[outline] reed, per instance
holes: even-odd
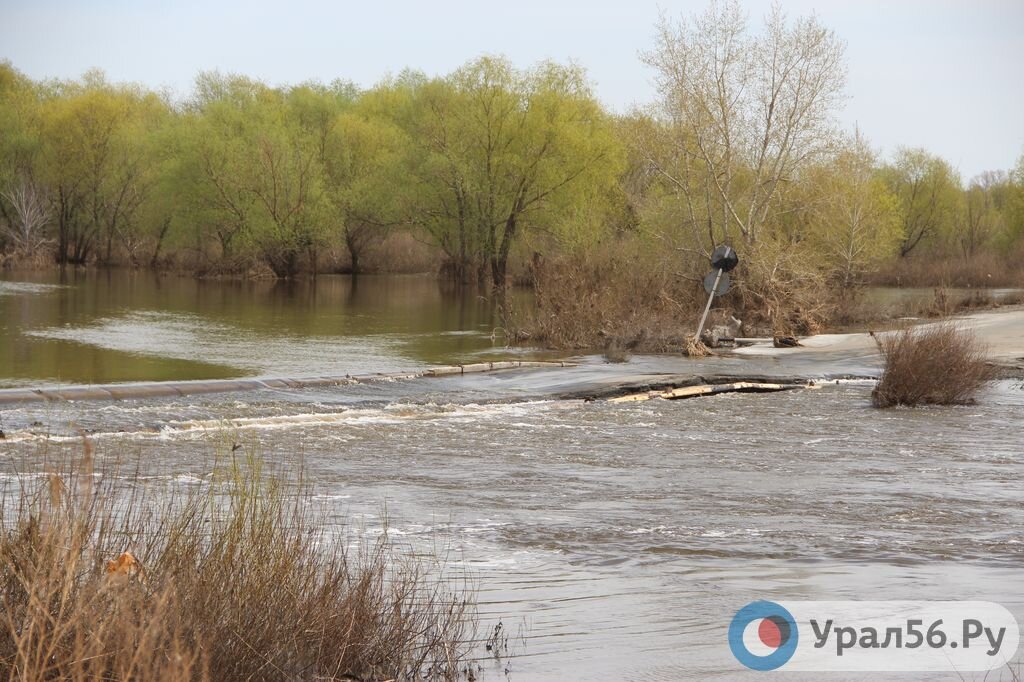
[[[0,676],[27,681],[58,679],[164,680],[401,679],[453,680],[470,672],[466,659],[475,628],[472,602],[429,574],[423,563],[399,556],[385,539],[355,552],[327,532],[321,516],[313,509],[308,484],[266,473],[257,457],[233,459],[216,482],[197,490],[168,494],[94,468],[91,446],[87,441],[81,456],[70,457],[43,480],[4,497],[0,517]]]

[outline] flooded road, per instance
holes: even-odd
[[[850,600],[987,600],[1001,603],[1024,623],[1024,434],[1024,392],[1019,381],[994,381],[972,406],[878,411],[869,406],[870,381],[827,383],[819,390],[621,404],[565,397],[621,383],[681,374],[837,377],[877,372],[877,358],[819,353],[810,361],[791,356],[690,359],[641,356],[614,366],[594,357],[577,358],[580,367],[354,385],[106,402],[40,403],[6,406],[0,414],[0,476],[7,492],[90,433],[101,466],[137,465],[155,485],[201,485],[234,444],[258,453],[274,468],[305,471],[337,531],[363,538],[387,535],[413,553],[442,556],[449,570],[467,576],[477,587],[482,630],[504,624],[512,656],[496,660],[478,651],[487,679],[540,680],[591,679],[757,679],[734,660],[725,639],[735,610],[754,599]],[[796,679],[866,679],[861,676],[804,673]],[[871,679],[944,679],[931,672],[927,676],[872,674]],[[481,329],[470,335],[479,352],[493,352]],[[56,342],[90,345],[73,330]],[[422,366],[429,358],[409,353],[405,361]],[[1007,668],[985,679],[1014,679]],[[963,673],[963,679],[982,679],[985,673]],[[3,376],[20,376],[6,364]]]

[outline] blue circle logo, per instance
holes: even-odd
[[[775,602],[765,601],[755,601],[743,607],[737,612],[729,626],[728,638],[730,647],[737,660],[748,668],[759,671],[769,671],[777,669],[789,661],[795,652],[798,642],[798,631],[796,623],[790,612]]]

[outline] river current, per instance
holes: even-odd
[[[735,610],[753,600],[985,600],[999,602],[1024,623],[1024,438],[1020,428],[1024,394],[1019,381],[994,381],[972,406],[877,411],[869,405],[871,381],[834,379],[877,373],[877,359],[822,356],[810,361],[731,357],[696,361],[666,356],[639,356],[617,365],[596,356],[577,357],[578,367],[166,398],[8,405],[0,413],[0,474],[6,495],[87,433],[95,445],[100,467],[130,463],[159,485],[194,486],[209,480],[216,462],[237,442],[282,470],[303,469],[337,532],[369,538],[385,533],[406,552],[435,557],[476,586],[482,630],[501,622],[510,636],[510,655],[497,659],[478,651],[487,679],[756,679],[732,657],[725,637]],[[444,296],[421,281],[389,281],[392,294],[363,294],[384,311],[376,318],[357,305],[320,291],[316,303],[289,303],[288,295],[242,291],[229,306],[223,290],[190,283],[164,284],[164,298],[145,302],[126,293],[125,284],[39,282],[5,281],[0,300],[5,315],[0,373],[7,386],[259,376],[394,370],[510,354],[492,339],[493,320],[475,301],[461,302],[465,315],[450,312]],[[621,383],[689,373],[809,377],[819,379],[820,389],[620,404],[570,397]],[[865,675],[804,674],[799,679],[865,679]],[[1014,679],[1020,660],[986,679]],[[882,673],[876,679],[941,679]],[[267,304],[289,310],[277,323]],[[71,356],[47,364],[40,355]]]

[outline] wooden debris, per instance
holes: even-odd
[[[773,346],[776,348],[781,348],[802,347],[802,345],[796,337],[790,336],[775,336],[773,339]]]
[[[746,382],[736,382],[723,384],[689,386],[658,391],[653,391],[610,398],[608,402],[618,403],[644,401],[652,399],[662,399],[675,400],[734,392],[774,392],[805,388],[817,388],[812,384],[789,384]]]

